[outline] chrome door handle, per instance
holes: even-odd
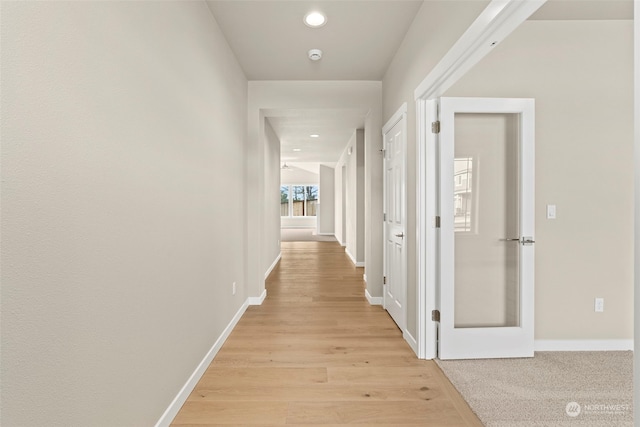
[[[535,243],[535,241],[532,237],[526,236],[527,237],[517,238],[511,238],[501,239],[501,241],[516,241],[522,244],[523,245],[531,245]]]
[[[404,233],[398,233],[400,234],[395,234],[396,237],[402,238],[404,237]]]

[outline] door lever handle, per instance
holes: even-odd
[[[515,241],[519,242],[524,245],[530,245],[536,242],[534,241],[532,237],[523,237],[521,238],[513,238],[499,239],[502,241]]]
[[[404,233],[398,233],[400,234],[395,234],[396,237],[402,238],[404,237]]]

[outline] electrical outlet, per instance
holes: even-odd
[[[235,295],[236,293],[236,282],[233,282],[232,287],[232,294]]]
[[[604,310],[604,299],[602,298],[595,298],[594,308],[595,312],[603,312]]]

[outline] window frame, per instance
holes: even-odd
[[[282,195],[282,187],[288,187],[287,199],[288,207],[288,215],[280,215],[281,218],[317,218],[317,211],[315,215],[293,215],[294,203],[292,202],[296,201],[293,196],[293,187],[302,187],[306,189],[303,193],[304,197],[303,204],[304,202],[304,207],[303,211],[308,213],[307,202],[312,200],[307,200],[307,196],[306,187],[315,187],[317,190],[317,195],[315,200],[319,203],[320,197],[320,188],[319,184],[281,184],[280,186]]]

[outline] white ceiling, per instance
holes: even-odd
[[[339,110],[293,110],[273,112],[267,119],[280,139],[281,143],[281,160],[289,163],[310,162],[318,162],[330,165],[336,162],[344,150],[347,143],[356,129],[364,128],[364,119],[366,112],[347,109]],[[318,134],[319,138],[311,138],[310,134]],[[293,151],[297,148],[301,151]]]
[[[423,1],[419,0],[286,0],[282,1],[256,0],[207,0],[208,5],[249,80],[381,80]],[[347,110],[298,111],[274,111],[267,117],[281,141],[281,158],[289,164],[304,162],[335,164],[355,130],[364,127],[364,116],[367,112]],[[327,17],[327,23],[321,28],[313,29],[306,26],[303,21],[304,16],[312,10],[322,11]],[[312,63],[306,53],[314,47],[323,50],[323,59]],[[320,138],[309,138],[312,133],[320,134]]]
[[[381,80],[423,1],[419,0],[332,0],[238,1],[208,0],[210,8],[249,80]],[[322,11],[327,17],[327,23],[322,27],[314,29],[307,27],[303,21],[304,16],[312,10]],[[314,47],[323,50],[323,59],[314,63],[308,59],[307,52]]]
[[[540,9],[529,18],[531,20],[602,20],[633,19],[633,0],[548,0]]]
[[[381,80],[385,72],[422,4],[423,0],[207,0],[208,5],[249,80]],[[360,111],[337,110],[311,111],[284,110],[270,113],[268,119],[281,141],[281,156],[284,161],[296,164],[302,162],[320,162],[330,165],[338,160],[354,130],[364,126],[364,113]],[[633,0],[549,0],[530,19],[548,20],[601,19],[633,19]],[[319,10],[327,15],[327,24],[315,30],[303,24],[303,17],[312,10]],[[307,56],[308,49],[321,48],[324,53],[323,59],[317,62],[310,61]],[[309,137],[312,132],[322,135],[317,140]],[[301,148],[301,152],[294,152],[293,148]]]

